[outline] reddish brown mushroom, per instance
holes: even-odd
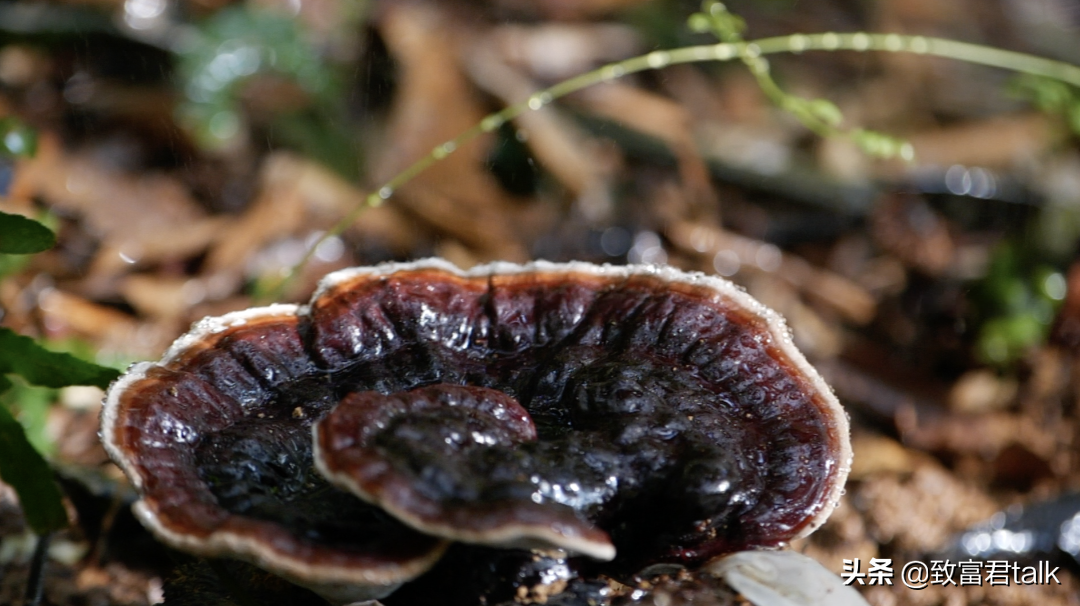
[[[537,441],[536,429],[524,407],[502,391],[481,387],[438,384],[389,395],[368,391],[350,394],[315,427],[315,462],[320,472],[335,484],[375,504],[422,532],[460,541],[518,548],[560,548],[610,561],[615,555],[609,536],[581,516],[574,508],[540,498],[536,489],[541,477],[514,460],[522,443]],[[562,460],[579,453],[565,448],[556,458]],[[561,450],[564,443],[547,445]]]
[[[170,546],[204,555],[241,557],[339,602],[382,596],[431,567],[444,551],[446,542],[417,533],[389,519],[381,512],[331,488],[311,469],[310,424],[336,401],[325,375],[313,363],[302,346],[296,305],[274,305],[202,320],[172,345],[160,362],[135,364],[110,388],[103,410],[101,436],[109,455],[125,472],[140,495],[134,510],[144,525]]]
[[[666,268],[537,263],[527,265],[493,264],[462,272],[440,261],[347,270],[328,277],[311,303],[311,342],[322,366],[343,375],[368,393],[349,397],[317,427],[317,463],[326,477],[376,504],[418,530],[458,540],[504,545],[545,543],[604,559],[612,555],[605,531],[627,561],[701,561],[718,554],[754,547],[774,546],[811,532],[827,518],[840,494],[850,459],[846,416],[827,386],[793,346],[782,320],[728,281]],[[518,439],[488,443],[449,437],[467,430],[452,407],[426,407],[422,416],[401,412],[414,387],[468,385],[497,390],[521,403],[536,425],[539,440]],[[379,417],[379,402],[398,411]]]
[[[103,416],[102,440],[142,495],[136,509],[144,523],[168,543],[203,553],[234,553],[309,586],[325,582],[333,591],[361,576],[383,593],[436,560],[445,543],[426,535],[504,546],[552,545],[596,557],[633,565],[658,561],[700,562],[720,553],[779,544],[810,532],[824,521],[838,500],[850,463],[847,418],[832,393],[793,345],[781,319],[726,280],[666,268],[597,266],[583,263],[492,264],[463,272],[440,260],[341,271],[326,277],[308,307],[277,306],[205,320],[177,342],[160,363],[135,365],[110,391]],[[312,469],[312,421],[326,417],[317,435],[321,471],[375,506],[329,486]]]

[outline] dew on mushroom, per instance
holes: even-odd
[[[839,496],[850,460],[846,417],[826,385],[791,344],[782,320],[725,280],[658,267],[498,263],[463,272],[442,261],[348,269],[326,277],[307,307],[275,306],[204,321],[180,339],[160,363],[136,366],[110,390],[101,429],[110,453],[139,488],[141,519],[166,542],[195,552],[244,558],[341,599],[340,586],[364,577],[373,587],[356,595],[381,596],[435,564],[448,540],[478,544],[470,553],[486,558],[513,548],[541,548],[579,555],[574,565],[618,575],[664,561],[694,566],[731,551],[775,546],[811,532],[825,520]],[[184,410],[184,440],[161,428],[161,420]],[[168,443],[166,462],[148,460],[147,439]],[[304,560],[312,552],[324,561],[315,566]],[[315,582],[300,574],[314,569]]]

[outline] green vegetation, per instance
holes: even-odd
[[[1005,242],[997,247],[994,251],[987,274],[975,287],[979,313],[982,317],[975,346],[975,354],[982,362],[1001,367],[1010,365],[1034,347],[1044,343],[1053,318],[1065,295],[1066,285],[1064,276],[1045,263],[1032,261],[1023,249],[1011,242]]]
[[[199,26],[196,36],[178,51],[178,74],[184,98],[177,110],[179,121],[190,130],[200,144],[212,150],[226,146],[252,126],[245,123],[248,113],[241,107],[244,87],[258,77],[280,79],[274,86],[292,87],[303,98],[273,106],[261,127],[275,140],[321,162],[346,177],[357,177],[359,162],[357,145],[339,125],[348,121],[341,78],[307,35],[299,21],[279,14],[237,5],[220,11]]]
[[[94,385],[104,388],[120,374],[117,370],[86,362],[68,354],[49,351],[32,339],[0,326],[0,395],[12,394],[14,398],[5,397],[0,405],[0,479],[12,486],[18,495],[28,523],[35,533],[44,535],[67,526],[67,516],[47,462],[27,437],[27,431],[7,407],[14,403],[25,404],[26,423],[38,430],[31,433],[39,437],[48,403],[40,398],[43,392],[27,388],[26,384],[54,388],[72,385]],[[18,215],[0,213],[0,256],[30,254],[46,250],[55,244],[55,234],[42,224]],[[20,125],[7,122],[8,133],[18,132],[21,140],[35,140],[30,130]],[[10,154],[27,155],[34,151],[31,145],[5,145]],[[18,376],[19,384],[15,383],[7,375]]]

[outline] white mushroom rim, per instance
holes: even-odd
[[[146,378],[149,371],[177,359],[185,353],[196,348],[208,337],[251,322],[271,318],[296,318],[306,307],[289,304],[275,304],[270,306],[246,309],[215,317],[207,317],[195,323],[190,330],[175,341],[157,363],[143,362],[133,364],[109,388],[103,406],[99,436],[108,455],[124,472],[141,497],[132,507],[139,521],[163,542],[175,548],[210,557],[229,556],[247,561],[299,584],[310,588],[334,601],[343,603],[362,599],[384,597],[405,582],[424,573],[439,560],[450,544],[445,541],[439,542],[435,548],[421,557],[402,563],[389,562],[374,567],[338,566],[322,562],[314,563],[282,551],[259,536],[219,529],[202,536],[180,532],[164,523],[155,507],[143,497],[143,489],[147,479],[126,451],[115,440],[121,397],[129,386]]]
[[[655,265],[601,266],[581,262],[557,263],[538,261],[525,264],[498,262],[480,266],[464,271],[442,259],[427,259],[408,263],[389,263],[376,266],[342,270],[326,276],[320,283],[312,299],[317,300],[340,285],[362,277],[375,278],[401,272],[431,269],[466,278],[509,276],[524,274],[574,274],[621,279],[649,275],[665,282],[700,287],[712,292],[716,301],[724,300],[765,322],[771,343],[814,389],[834,425],[836,437],[835,479],[824,498],[793,539],[810,534],[824,522],[838,503],[851,463],[848,417],[830,388],[794,345],[787,325],[779,315],[753,298],[741,288],[722,278]],[[405,563],[363,569],[311,563],[281,552],[256,537],[224,530],[215,530],[202,537],[183,534],[163,524],[154,505],[141,497],[134,507],[139,519],[164,542],[179,548],[206,555],[231,555],[250,561],[302,584],[323,583],[357,583],[391,588],[429,569],[445,550],[445,542],[422,558]],[[214,335],[251,322],[271,318],[296,318],[308,315],[309,305],[271,305],[203,319],[172,345],[159,362],[134,364],[110,388],[105,400],[101,421],[101,438],[107,453],[121,468],[141,495],[146,481],[139,468],[116,440],[117,426],[121,396],[129,386],[146,378],[148,373],[181,357]],[[602,559],[611,559],[613,547],[596,544],[567,545],[563,536],[555,544]],[[509,528],[502,539],[514,545],[521,536],[521,528]]]

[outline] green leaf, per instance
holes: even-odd
[[[1077,101],[1068,108],[1067,117],[1068,123],[1074,134],[1080,135],[1080,101]]]
[[[1072,93],[1069,87],[1064,83],[1048,78],[1041,78],[1036,80],[1032,88],[1032,93],[1036,104],[1042,111],[1051,112],[1059,112],[1068,105],[1072,97]]]
[[[42,224],[35,221],[19,215],[0,212],[0,253],[15,254],[30,254],[40,252],[54,247],[56,240],[54,233]]]
[[[39,535],[44,535],[68,526],[67,515],[62,503],[61,494],[53,479],[52,472],[48,464],[27,440],[23,427],[11,415],[6,408],[0,405],[0,477],[16,491],[22,506],[25,517],[32,530]]]
[[[51,352],[38,345],[33,339],[19,335],[7,328],[0,328],[0,373],[14,373],[20,375],[29,383],[47,387],[62,387],[70,385],[94,385],[104,389],[120,374],[118,370],[83,361],[68,354]]]
[[[49,412],[58,398],[58,390],[51,388],[32,386],[20,379],[9,380],[12,387],[0,395],[0,407],[5,406],[16,416],[23,428],[28,441],[42,455],[48,457],[55,451],[55,445],[51,439],[47,430]],[[8,379],[14,379],[14,377],[4,377]]]

